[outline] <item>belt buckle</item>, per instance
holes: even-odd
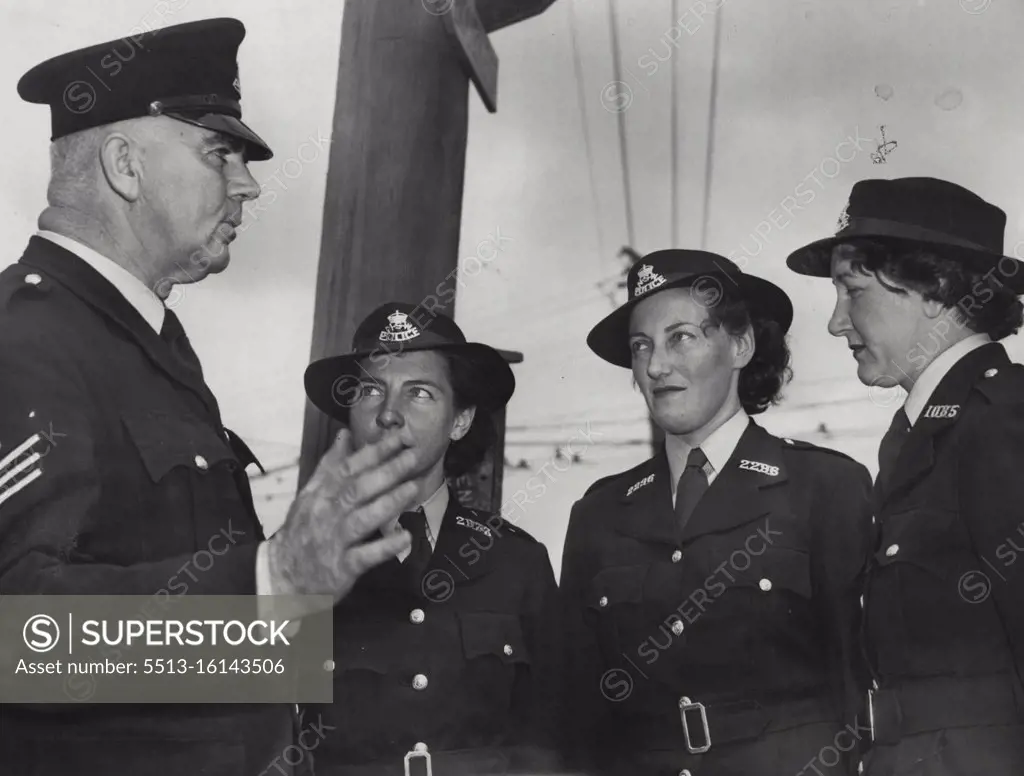
[[[412,751],[409,751],[404,757],[404,776],[410,776],[410,761],[415,758],[424,758],[426,761],[426,776],[432,776],[432,765],[431,756],[425,743],[417,743]]]
[[[680,716],[687,749],[690,754],[701,754],[707,752],[711,747],[711,740],[705,705],[701,703],[691,701],[690,697],[682,696],[679,701]],[[693,746],[687,719],[687,712],[694,709],[699,711],[705,743],[701,746]]]

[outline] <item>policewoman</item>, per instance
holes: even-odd
[[[420,454],[418,509],[396,516],[389,530],[407,530],[413,537],[411,549],[367,574],[335,609],[334,704],[314,711],[336,730],[314,752],[318,776],[402,775],[407,754],[411,773],[426,773],[426,753],[438,776],[542,772],[551,765],[557,691],[557,589],[546,548],[522,530],[496,516],[462,506],[446,481],[475,467],[495,438],[490,414],[506,405],[516,387],[512,371],[499,352],[483,344],[470,343],[453,320],[406,303],[388,303],[371,313],[357,328],[350,353],[313,362],[305,373],[306,394],[319,409],[348,426],[356,446],[370,444],[386,431],[398,432],[404,444]]]
[[[652,458],[627,471],[595,482],[573,508],[564,549],[561,581],[572,658],[565,732],[572,765],[586,773],[715,776],[792,776],[799,773],[844,773],[855,767],[857,743],[852,711],[857,689],[851,671],[857,624],[858,577],[868,548],[870,476],[864,467],[838,452],[770,434],[750,419],[776,401],[789,370],[785,336],[792,319],[791,301],[778,286],[743,272],[725,257],[694,250],[662,250],[642,258],[628,272],[628,301],[591,330],[587,343],[600,358],[631,372],[655,423],[665,432],[665,444]]]
[[[864,645],[872,680],[864,714],[873,720],[873,748],[864,765],[869,776],[911,773],[921,776],[1024,773],[1024,565],[1018,557],[1024,545],[1024,367],[1010,361],[1001,341],[1021,328],[1024,265],[1004,252],[1005,213],[969,190],[936,178],[861,181],[854,186],[835,235],[795,251],[787,261],[795,272],[832,279],[838,297],[827,330],[848,344],[859,380],[869,387],[899,387],[892,424],[882,440],[874,496],[878,535],[868,571],[864,599]]]

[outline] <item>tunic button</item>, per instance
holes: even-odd
[[[31,285],[38,285],[42,280],[41,276],[35,273],[32,273],[25,276],[25,282]]]
[[[514,651],[512,646],[508,644],[504,644],[503,651],[506,656],[512,656]]]
[[[759,582],[759,586],[761,590],[766,592],[772,589],[772,581],[766,578],[762,578]]]
[[[684,769],[679,772],[678,776],[692,776],[691,771],[687,769]]]
[[[678,636],[682,634],[684,630],[684,626],[682,622],[678,620],[673,622],[671,627],[672,633]]]
[[[606,607],[608,604],[608,600],[607,596],[603,596],[599,599],[599,603],[598,601],[600,607]]]
[[[425,616],[423,610],[417,608],[411,611],[409,617],[411,624],[420,624],[424,622]]]
[[[994,377],[998,373],[998,369],[994,368],[989,368],[991,369],[986,370],[984,374],[985,377],[988,378]]]
[[[682,552],[677,549],[672,553],[671,560],[673,563],[677,563],[681,560],[682,556]]]
[[[331,659],[329,659],[324,662],[323,666],[325,671],[332,672],[335,670],[335,662]]]
[[[426,676],[422,674],[418,674],[413,677],[412,685],[413,689],[418,691],[422,690],[426,688],[428,684],[428,680]]]
[[[892,544],[886,549],[885,553],[887,557],[892,557],[896,556],[899,551],[899,548],[898,544]]]
[[[794,441],[790,438],[784,438],[783,440],[786,444],[790,445],[794,445]]]
[[[204,471],[208,469],[208,463],[206,459],[201,455],[196,455],[194,459],[195,464],[199,469]]]
[[[414,745],[414,751],[418,753],[425,753],[429,750],[426,744],[422,742],[419,742]]]

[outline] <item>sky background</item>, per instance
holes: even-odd
[[[893,391],[869,391],[858,383],[849,350],[824,330],[834,299],[829,282],[795,275],[784,267],[789,251],[832,232],[854,181],[871,177],[934,176],[962,184],[1007,211],[1006,252],[1024,238],[1024,137],[1018,31],[1024,27],[1024,4],[1001,0],[706,0],[615,0],[622,75],[614,72],[609,0],[558,0],[543,15],[490,36],[500,58],[498,112],[490,115],[472,91],[460,257],[474,256],[478,244],[500,232],[505,249],[459,289],[456,318],[470,338],[524,353],[510,410],[507,456],[526,468],[505,470],[506,499],[542,470],[547,492],[516,515],[517,523],[546,543],[557,571],[570,507],[594,479],[631,467],[648,456],[650,448],[626,442],[647,436],[644,401],[631,389],[629,372],[604,364],[585,347],[586,333],[613,306],[609,292],[624,264],[615,256],[628,239],[618,121],[624,117],[636,249],[643,253],[671,246],[674,221],[679,247],[699,247],[706,218],[706,247],[781,285],[794,299],[795,319],[790,340],[795,375],[782,405],[757,418],[770,431],[841,449],[875,470],[878,441],[901,398]],[[0,159],[0,225],[8,239],[0,266],[17,261],[46,199],[48,111],[17,99],[16,81],[30,66],[59,53],[151,28],[217,16],[240,17],[248,30],[239,58],[245,118],[275,150],[275,159],[250,168],[267,189],[232,248],[231,268],[197,286],[179,287],[176,308],[203,363],[227,424],[243,436],[268,468],[285,467],[297,460],[305,401],[301,376],[308,362],[343,3],[306,0],[106,0],[102,4],[49,0],[0,6],[0,92],[9,98],[3,129],[7,151]],[[294,468],[254,481],[258,509],[269,531],[279,526],[295,489]],[[717,103],[709,166],[709,102],[716,23],[721,24]],[[553,467],[555,447],[572,441],[583,462]],[[884,164],[873,163],[884,124],[886,140],[897,142]],[[676,143],[678,212],[672,213],[671,142]],[[671,132],[673,69],[676,83],[677,129]],[[1006,343],[1018,361],[1024,349],[1017,335]],[[801,203],[787,216],[781,205],[788,196]]]

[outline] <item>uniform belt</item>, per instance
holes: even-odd
[[[698,697],[680,699],[680,708],[655,719],[648,715],[616,720],[614,731],[616,740],[625,736],[633,747],[670,750],[677,749],[693,754],[698,754],[723,745],[758,739],[765,734],[813,723],[839,723],[839,714],[832,703],[822,697],[771,703],[748,701],[703,704]]]
[[[481,774],[504,774],[509,766],[509,754],[504,749],[490,748],[430,751],[428,747],[426,752],[407,755],[410,776],[426,776],[428,758],[424,755],[429,751],[430,776],[477,776]],[[314,771],[317,776],[404,776],[406,762],[402,756],[366,763],[336,763],[317,759],[314,751]]]
[[[1017,679],[1014,674],[1005,673],[973,677],[938,677],[923,679],[904,680],[897,686],[870,690],[868,694],[868,718],[874,742],[880,744],[895,744],[906,736],[952,728],[1024,723]]]

